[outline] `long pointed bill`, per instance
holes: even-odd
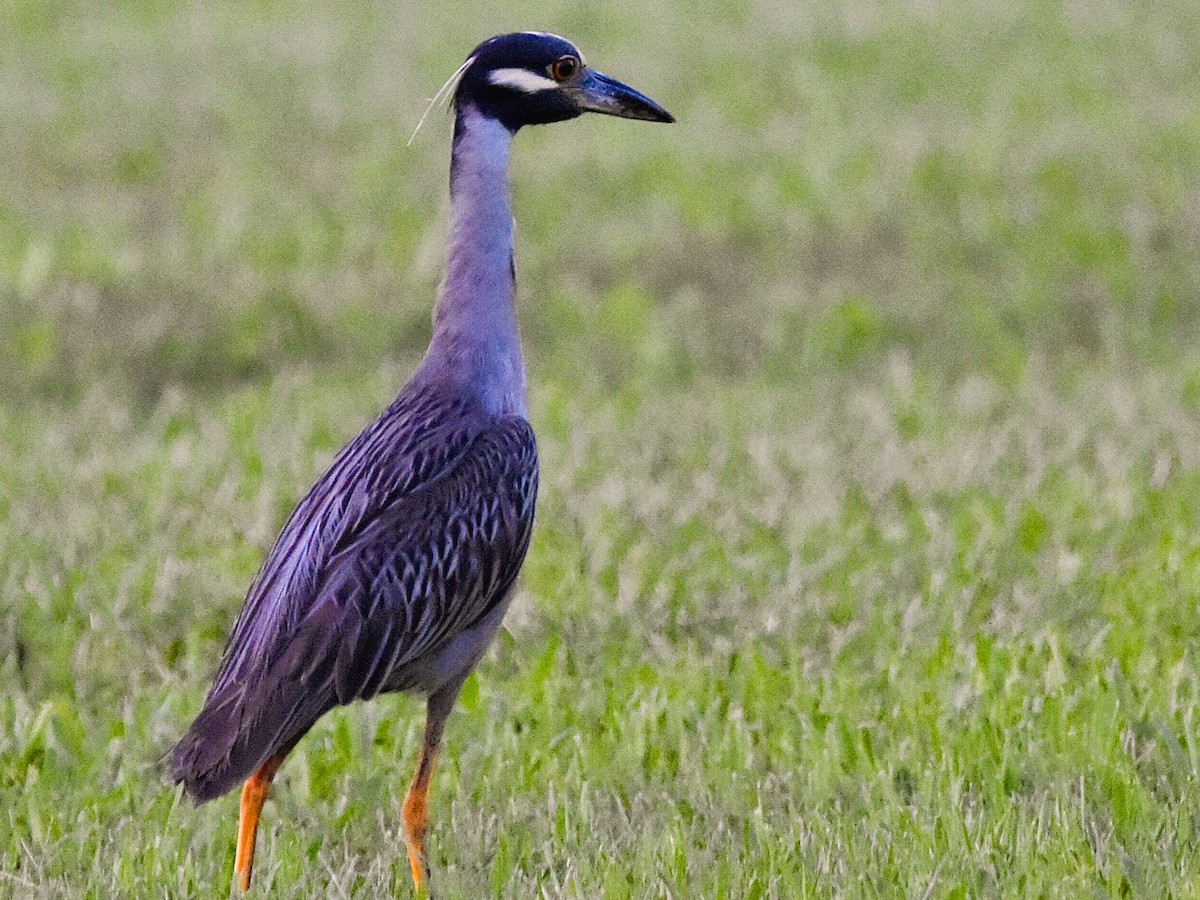
[[[572,92],[580,110],[633,119],[670,123],[676,120],[669,112],[649,98],[625,84],[593,70],[588,70]]]

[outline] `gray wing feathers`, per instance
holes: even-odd
[[[217,694],[228,684],[254,676],[272,663],[270,652],[280,636],[296,629],[314,601],[325,563],[376,514],[409,493],[436,483],[456,466],[474,439],[492,423],[468,403],[428,391],[403,394],[373,423],[343,449],[289,518],[252,588],[228,642],[222,665],[209,696]]]
[[[423,661],[480,620],[506,595],[517,575],[528,546],[537,492],[536,444],[528,422],[514,417],[497,421],[464,404],[431,403],[418,396],[400,411],[394,406],[344,450],[289,520],[252,590],[228,645],[223,666],[203,711],[173,753],[172,772],[201,801],[225,792],[280,747],[296,739],[330,708],[386,690],[422,687]]]
[[[336,692],[340,704],[384,690],[425,685],[404,683],[405,673],[421,660],[481,620],[508,591],[523,561],[531,532],[536,494],[536,451],[532,432],[522,419],[503,422],[476,440],[452,476],[393,505],[330,563],[330,578],[321,593],[342,608],[350,626],[339,635]],[[420,671],[412,671],[409,677],[419,680]]]

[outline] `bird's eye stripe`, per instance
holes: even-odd
[[[554,89],[559,86],[553,79],[542,76],[523,68],[501,68],[490,72],[488,78],[489,82],[494,85],[511,88],[528,93],[534,93],[550,89]]]

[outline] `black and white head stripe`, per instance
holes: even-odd
[[[475,115],[497,121],[512,133],[525,126],[565,121],[587,112],[658,121],[673,121],[669,113],[649,99],[623,84],[589,68],[582,54],[569,40],[543,32],[518,32],[490,38],[478,46],[430,102],[429,110],[442,98],[452,96],[457,116]]]
[[[540,75],[525,68],[507,67],[494,70],[488,73],[488,82],[494,85],[511,88],[530,94],[558,88],[559,84],[553,79],[545,75]]]
[[[462,78],[480,57],[481,52],[504,39],[523,38],[565,46],[579,61],[581,65],[586,65],[582,53],[565,39],[547,32],[526,31],[508,35],[501,35],[484,42],[458,67],[429,101],[407,143],[411,145],[427,118],[430,111],[442,101],[447,100],[455,93]],[[534,93],[541,90],[557,87],[557,83],[547,76],[541,77],[524,67],[493,69],[489,74],[490,83],[500,86],[515,88],[526,93]]]
[[[548,66],[539,70],[535,70],[525,66],[495,68],[488,72],[488,82],[493,85],[510,88],[529,94],[558,88],[560,83],[548,74]],[[521,32],[519,36],[533,38],[556,44],[564,51],[561,55],[575,57],[581,68],[587,66],[582,53],[568,42],[558,36],[543,32]]]
[[[537,32],[518,32],[495,37],[480,44],[472,53],[455,91],[455,103],[459,110],[470,107],[501,122],[513,132],[523,126],[560,121],[579,115],[580,111],[570,97],[562,90],[564,79],[554,67],[569,59],[575,72],[583,69],[582,58],[577,48],[563,37]]]

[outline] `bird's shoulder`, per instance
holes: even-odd
[[[310,494],[330,499],[322,528],[327,532],[322,558],[334,556],[379,519],[413,516],[422,505],[450,505],[464,490],[486,499],[517,480],[536,473],[537,460],[536,441],[530,424],[520,416],[496,416],[483,410],[473,398],[437,388],[401,395],[394,404],[346,448]],[[423,497],[419,503],[407,503],[408,497]]]

